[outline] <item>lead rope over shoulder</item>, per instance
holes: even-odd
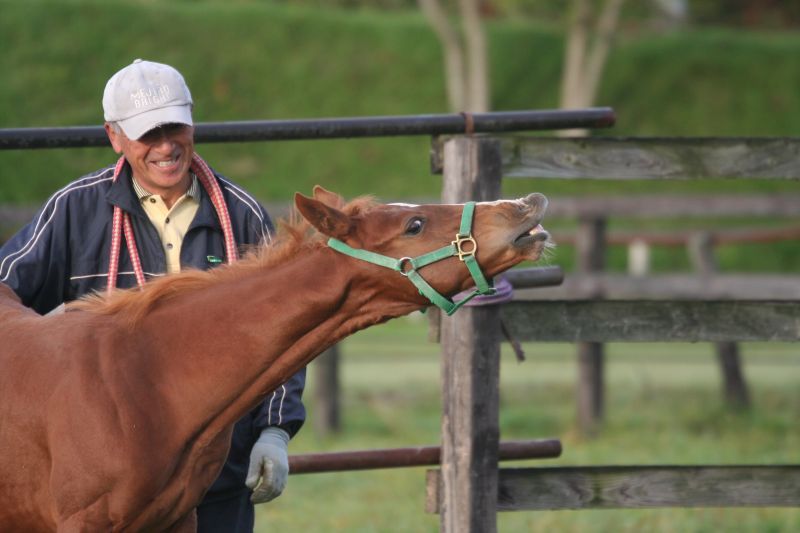
[[[415,258],[405,257],[397,259],[361,249],[356,249],[335,238],[330,238],[327,243],[332,249],[349,256],[397,271],[408,278],[416,286],[420,293],[449,316],[477,295],[490,295],[496,293],[492,283],[486,280],[476,259],[477,243],[471,233],[475,202],[467,202],[464,206],[459,230],[454,241],[448,245]],[[440,294],[422,277],[418,270],[425,266],[452,256],[456,256],[465,263],[476,286],[475,290],[457,303]]]
[[[129,214],[123,211],[119,206],[115,206],[112,221],[112,229],[108,276],[107,292],[111,292],[115,288],[118,274],[120,252],[122,236],[124,234],[138,287],[144,286],[146,280],[141,263]],[[237,260],[238,256],[229,213],[221,190],[217,181],[210,168],[200,156],[194,153],[190,167],[208,194],[215,209],[223,231],[227,260],[229,264]],[[125,159],[123,155],[117,160],[112,181],[116,181],[125,163]]]

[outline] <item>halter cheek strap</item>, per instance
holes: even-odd
[[[481,270],[476,258],[477,244],[471,233],[475,202],[469,202],[464,205],[460,227],[455,239],[448,245],[414,258],[404,257],[397,259],[366,250],[353,248],[341,241],[334,238],[328,239],[328,245],[333,249],[346,255],[397,271],[408,278],[417,288],[421,294],[427,298],[435,305],[450,315],[474,297],[480,295],[490,295],[496,292],[491,282],[487,281]],[[464,299],[456,302],[440,294],[422,277],[418,270],[425,266],[452,256],[456,256],[465,263],[477,288]]]

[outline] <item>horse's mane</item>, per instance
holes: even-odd
[[[203,289],[224,281],[234,280],[246,276],[256,270],[272,267],[285,262],[296,256],[303,251],[323,247],[326,237],[317,231],[293,209],[288,218],[279,221],[277,234],[272,242],[250,246],[243,257],[235,263],[205,271],[197,270],[190,270],[152,280],[140,288],[117,290],[109,294],[96,292],[68,304],[68,310],[80,310],[105,315],[118,315],[131,325],[135,325],[151,310],[158,304],[184,293]],[[364,196],[352,201],[341,209],[347,216],[354,216],[367,211],[377,205],[372,197]]]

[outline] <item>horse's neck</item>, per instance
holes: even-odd
[[[342,256],[324,248],[299,255],[285,263],[255,271],[252,275],[221,283],[179,298],[154,310],[146,319],[138,336],[153,341],[151,363],[158,368],[158,379],[169,384],[167,403],[177,410],[176,417],[190,434],[204,427],[222,427],[234,422],[262,398],[287,380],[321,351],[354,331],[394,316],[405,314],[418,307],[408,303],[388,302],[376,285],[371,291],[353,284],[354,271]]]

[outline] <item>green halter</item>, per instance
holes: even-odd
[[[488,282],[481,271],[475,256],[477,249],[477,244],[471,233],[471,228],[475,206],[475,202],[469,202],[464,205],[462,215],[460,229],[456,235],[456,239],[448,245],[415,258],[407,257],[396,259],[365,250],[353,248],[339,240],[331,237],[328,241],[328,245],[335,250],[344,254],[381,266],[397,271],[408,278],[418,289],[421,294],[426,297],[435,305],[450,315],[471,299],[479,295],[493,295],[496,291],[491,282]],[[439,293],[417,272],[419,268],[452,256],[456,256],[465,263],[476,285],[476,289],[465,298],[457,302],[452,301]]]

